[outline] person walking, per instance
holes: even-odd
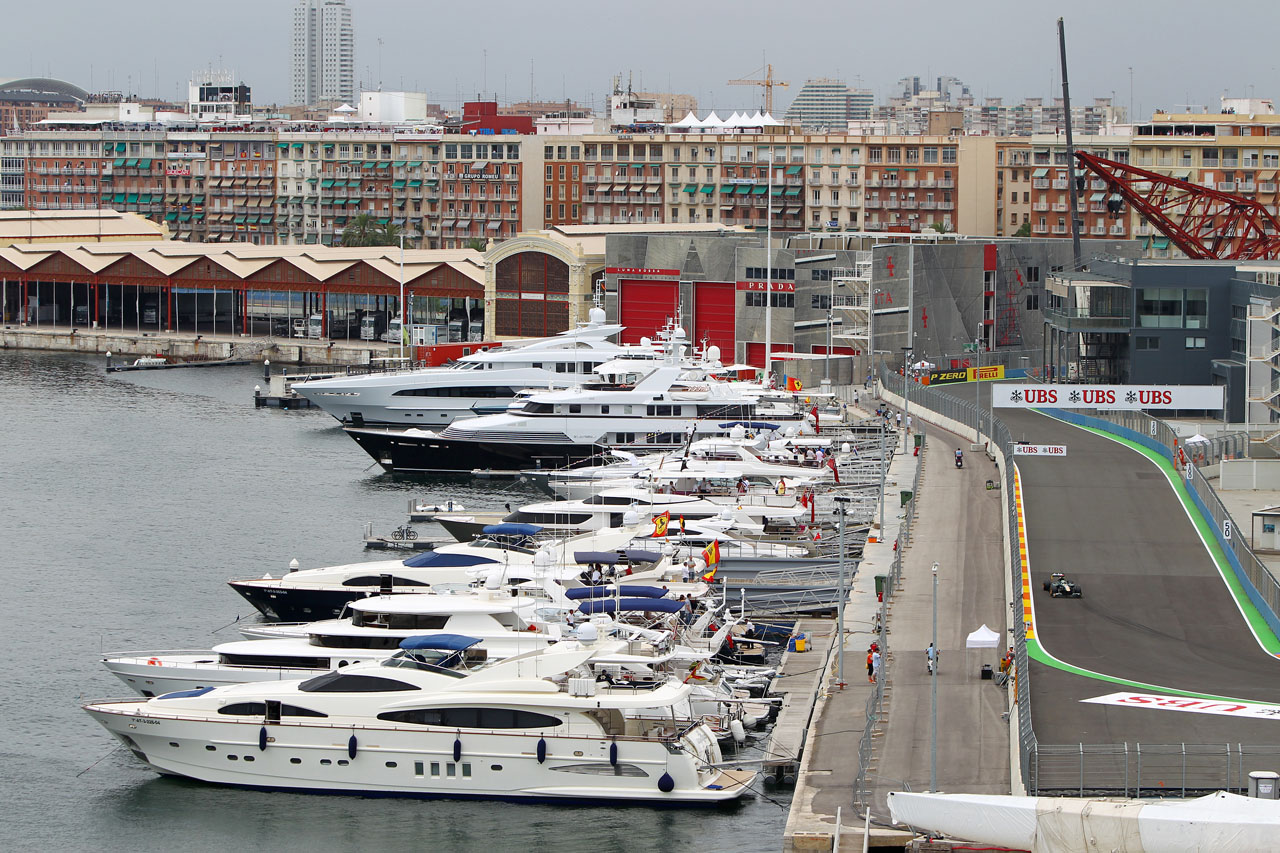
[[[906,428],[907,434],[911,434],[912,422],[912,416],[908,415],[906,418]]]
[[[872,681],[874,682],[879,680],[880,676],[881,663],[882,659],[879,650],[872,651]]]
[[[873,655],[878,654],[878,653],[869,648],[867,656],[867,675],[869,684],[874,682],[874,664]]]
[[[927,667],[930,675],[933,676],[936,672],[938,657],[938,652],[932,643],[926,648]]]

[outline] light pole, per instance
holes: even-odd
[[[904,352],[903,387],[903,412],[904,424],[909,420],[909,376],[913,354],[912,346],[903,347]],[[904,431],[904,450],[907,445],[908,439]]]
[[[975,374],[975,442],[981,442],[981,418],[980,414],[981,378],[981,357],[982,353],[981,346],[981,338],[975,338],[974,345],[977,356],[977,371]]]
[[[939,564],[935,561],[932,565],[933,593],[933,638],[931,646],[933,650],[933,671],[931,681],[931,731],[930,754],[930,793],[937,793],[937,692],[938,670],[937,629],[937,606],[938,572]]]
[[[880,466],[880,492],[879,525],[878,539],[882,540],[884,536],[885,495],[887,459],[887,425],[881,419]]]
[[[400,326],[400,358],[402,362],[405,357],[406,321],[405,306],[404,253],[404,234],[401,230],[400,239],[399,280],[399,304],[401,321]]]
[[[839,644],[838,651],[838,686],[842,691],[846,684],[844,676],[845,624],[844,617],[846,596],[845,591],[845,528],[846,504],[851,499],[847,496],[837,496],[835,499],[839,516],[839,531],[840,541],[839,548],[838,623],[837,635]]]

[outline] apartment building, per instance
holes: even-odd
[[[995,201],[995,236],[1070,237],[1070,195],[1073,179],[1069,168],[1065,136],[1058,134],[1040,134],[1026,139],[996,140],[995,176],[993,189]],[[1099,239],[1128,238],[1133,232],[1129,209],[1104,181],[1078,167],[1074,175],[1078,216],[1083,222],[1081,236]],[[1119,162],[1129,162],[1129,136],[1098,136],[1082,135],[1074,138],[1076,149]]]
[[[355,75],[355,41],[351,10],[344,0],[299,0],[295,7],[292,35],[292,90],[294,103],[311,105],[326,101],[353,102],[356,96]]]
[[[1156,114],[1151,121],[1135,126],[1131,146],[1131,165],[1207,187],[1253,199],[1275,214],[1280,213],[1277,196],[1277,177],[1280,172],[1280,114],[1241,114],[1224,112],[1219,114]],[[1181,253],[1149,223],[1134,213],[1134,236],[1149,238],[1152,254],[1157,257],[1182,257]]]

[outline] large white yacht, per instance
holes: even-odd
[[[761,406],[756,396],[732,383],[719,382],[681,363],[684,330],[676,327],[662,361],[648,362],[623,359],[597,366],[589,380],[574,388],[533,394],[507,412],[455,422],[443,431],[346,426],[347,433],[387,471],[465,473],[477,469],[557,468],[600,453],[610,447],[630,451],[669,450],[686,445],[691,439],[724,433],[739,424],[753,431],[778,429],[806,423],[807,416],[790,407]]]
[[[624,326],[605,324],[603,309],[593,308],[587,324],[552,337],[514,342],[468,355],[447,366],[338,377],[296,383],[292,387],[300,395],[345,424],[443,428],[458,419],[503,412],[522,389],[543,389],[572,386],[588,375],[596,366],[620,358],[656,360],[662,353],[651,346],[620,345],[608,340],[623,331]]]
[[[709,804],[741,797],[755,777],[755,772],[725,769],[714,731],[694,717],[689,701],[691,687],[675,679],[655,682],[651,688],[618,687],[596,678],[587,665],[598,649],[532,651],[468,674],[410,657],[355,665],[301,681],[263,682],[173,693],[149,699],[128,698],[91,702],[83,708],[143,762],[157,771],[213,783],[281,790],[401,796],[619,801]]]

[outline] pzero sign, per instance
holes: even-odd
[[[1280,705],[1246,702],[1210,700],[1176,696],[1122,692],[1081,700],[1085,703],[1146,708],[1259,719],[1280,719]]]
[[[1224,403],[1224,386],[1160,386],[1056,384],[1052,385],[1004,383],[992,386],[992,406],[1004,408],[1078,408],[1110,410],[1172,409],[1201,410],[1222,410]]]
[[[1022,456],[1065,457],[1067,452],[1067,447],[1064,445],[1047,445],[1013,444],[1013,455]]]

